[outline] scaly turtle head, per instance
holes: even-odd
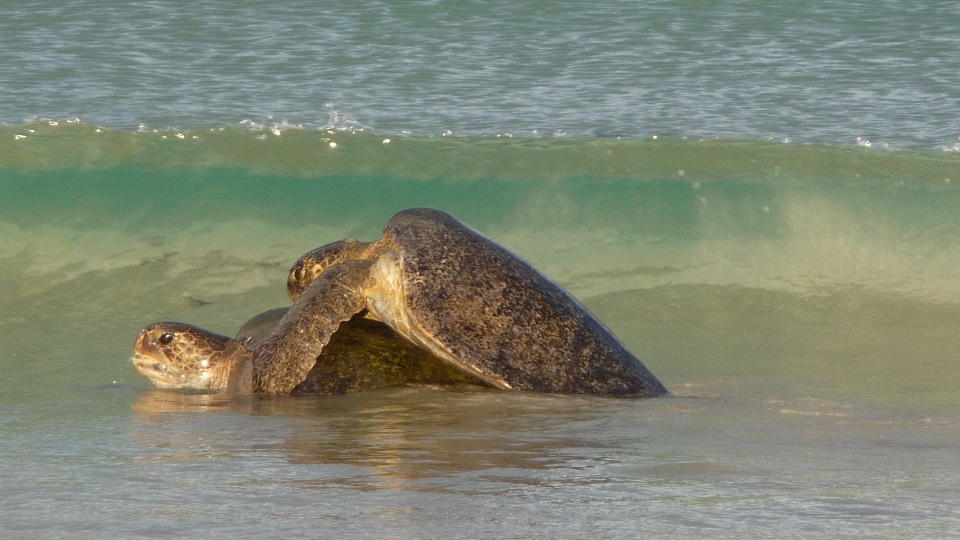
[[[134,345],[135,354],[132,360],[137,371],[149,378],[156,387],[168,389],[187,389],[223,391],[227,390],[231,374],[237,362],[235,343],[229,338],[189,325],[172,322],[162,322],[149,325],[141,332]]]
[[[290,299],[295,301],[307,286],[323,273],[327,268],[342,262],[355,259],[367,259],[374,248],[375,243],[362,242],[349,238],[322,246],[305,254],[298,259],[291,269],[288,275],[287,288]]]

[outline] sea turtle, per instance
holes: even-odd
[[[293,305],[272,328],[270,335],[255,342],[232,341],[222,354],[230,363],[228,390],[283,394],[292,392],[307,378],[343,323],[362,313],[382,322],[413,343],[479,382],[497,388],[544,392],[607,395],[658,396],[668,391],[614,335],[566,291],[515,255],[448,214],[435,209],[415,208],[402,211],[389,220],[380,239],[369,243],[348,239],[325,245],[302,256],[291,269],[287,286]],[[148,341],[162,345],[167,336],[148,327],[138,340],[138,349]]]
[[[338,394],[384,387],[417,384],[479,384],[478,380],[457,369],[401,337],[384,324],[358,315],[342,324],[318,357],[316,363],[303,380],[291,390],[291,394]],[[244,349],[257,350],[289,308],[277,308],[257,315],[244,324],[233,339],[182,323],[168,322],[151,324],[142,331],[135,344],[134,367],[158,387],[207,391],[244,391],[239,387],[238,352]]]

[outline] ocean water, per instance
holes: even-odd
[[[659,1],[653,2],[342,2],[332,5],[282,0],[274,3],[40,2],[0,6],[0,529],[0,538],[638,538],[956,538],[960,536],[960,122],[960,9],[948,3]],[[671,389],[672,397],[637,400],[437,388],[399,388],[344,396],[235,398],[154,390],[129,362],[135,336],[148,322],[177,319],[231,335],[253,314],[286,303],[285,272],[302,252],[343,237],[374,240],[391,214],[412,205],[445,209],[531,262],[582,300]]]

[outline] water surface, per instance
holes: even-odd
[[[960,208],[958,10],[952,5],[844,2],[554,2],[341,2],[332,6],[285,0],[271,4],[46,2],[0,8],[0,345],[0,536],[16,538],[638,538],[949,538],[960,528],[960,368]],[[286,304],[285,273],[299,254],[342,237],[374,240],[392,213],[414,205],[445,209],[531,262],[582,300],[671,389],[671,398],[636,400],[436,388],[400,388],[347,396],[238,399],[154,390],[129,362],[136,333],[149,322],[178,319],[231,335],[254,313]]]

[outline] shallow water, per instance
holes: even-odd
[[[36,411],[5,413],[5,442],[18,450],[4,459],[4,529],[18,537],[252,537],[280,534],[410,537],[500,535],[511,537],[566,537],[706,534],[719,537],[830,537],[886,535],[909,528],[913,537],[947,537],[956,530],[956,423],[863,410],[855,404],[810,398],[792,400],[730,396],[726,383],[696,384],[717,397],[678,397],[642,401],[413,389],[314,399],[240,400],[126,388],[83,389],[71,404],[74,414],[45,420],[56,433],[41,437],[22,424],[38,421]]]
[[[565,2],[459,4],[375,2],[323,6],[285,0],[267,6],[41,3],[0,8],[0,350],[0,538],[259,538],[280,536],[366,538],[691,538],[950,538],[960,529],[960,336],[960,160],[954,111],[960,96],[956,7],[824,1],[810,3],[602,2],[588,8]],[[254,313],[286,304],[285,272],[302,252],[343,237],[373,240],[392,213],[414,205],[447,210],[534,264],[582,300],[671,389],[673,396],[643,401],[441,388],[400,388],[346,396],[238,399],[155,390],[130,364],[133,340],[147,322],[178,319],[230,335]]]
[[[257,537],[274,534],[412,537],[618,537],[780,537],[949,536],[957,529],[960,476],[960,382],[956,361],[960,315],[960,191],[944,178],[960,178],[957,156],[752,142],[457,139],[405,138],[385,145],[380,137],[342,132],[268,135],[255,131],[132,133],[79,125],[34,124],[30,146],[7,146],[1,197],[4,239],[0,253],[1,529],[17,537]],[[393,212],[414,203],[442,207],[519,253],[581,298],[673,391],[672,398],[634,400],[416,388],[317,398],[228,398],[153,390],[129,365],[132,342],[142,325],[157,320],[183,320],[231,335],[251,314],[286,303],[285,272],[299,253],[347,235],[371,240]],[[64,163],[62,148],[86,149]]]

